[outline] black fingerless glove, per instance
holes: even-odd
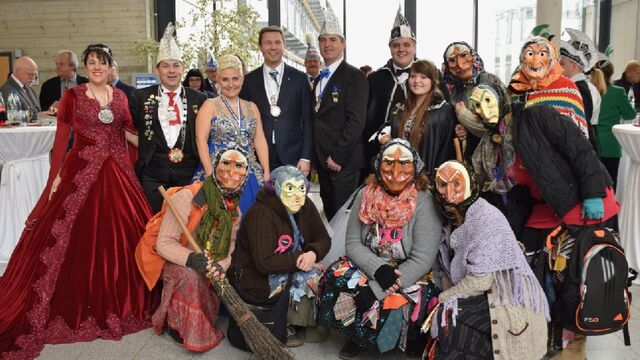
[[[398,276],[395,272],[395,269],[391,266],[387,264],[384,264],[377,269],[374,275],[375,279],[383,290],[387,289],[396,283]]]
[[[370,309],[371,307],[377,299],[370,287],[366,286],[367,287],[360,287],[358,292],[354,298],[357,310],[362,313]]]
[[[197,253],[193,252],[189,254],[186,262],[186,266],[195,270],[199,272],[203,273],[207,271],[207,267],[208,259],[204,253]]]

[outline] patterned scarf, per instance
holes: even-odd
[[[208,206],[196,231],[197,240],[201,248],[209,250],[213,261],[217,261],[227,257],[230,245],[231,233],[233,225],[232,219],[238,215],[238,206],[241,192],[239,191],[232,194],[228,197],[224,197],[215,182],[212,176],[208,176],[205,180],[203,186],[206,202]]]
[[[407,187],[398,195],[392,195],[385,191],[383,187],[377,183],[373,183],[368,185],[364,188],[360,204],[359,217],[362,222],[366,224],[376,223],[388,227],[401,227],[409,222],[414,213],[417,201],[417,190],[414,183]]]

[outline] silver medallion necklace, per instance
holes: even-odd
[[[106,103],[104,106],[100,104],[100,99],[96,95],[91,86],[87,85],[88,88],[96,101],[98,101],[100,108],[99,112],[98,117],[101,122],[105,124],[110,124],[114,121],[114,116],[112,111],[110,107],[110,102],[108,88],[106,94]]]

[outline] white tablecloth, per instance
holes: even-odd
[[[619,216],[619,224],[621,240],[630,267],[640,271],[640,127],[629,124],[623,125],[614,125],[613,131],[624,152],[629,158],[629,165],[626,174],[619,174],[623,179],[622,186],[618,185],[618,191],[623,195],[617,198],[621,200],[621,210]]]
[[[49,153],[53,146],[56,126],[29,126],[27,127],[0,128],[0,162],[2,166],[0,182],[0,263],[7,262],[24,228],[24,223],[45,187],[50,166]]]

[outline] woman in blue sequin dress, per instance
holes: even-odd
[[[199,110],[196,121],[196,142],[201,163],[194,176],[194,180],[203,180],[212,173],[212,154],[221,147],[240,146],[246,151],[249,162],[249,172],[246,184],[241,197],[240,206],[242,213],[246,213],[255,201],[255,197],[259,189],[269,177],[269,170],[268,147],[263,130],[259,112],[255,104],[251,102],[242,100],[238,96],[243,83],[242,66],[240,61],[235,55],[224,55],[219,59],[218,74],[221,96],[206,101]]]

